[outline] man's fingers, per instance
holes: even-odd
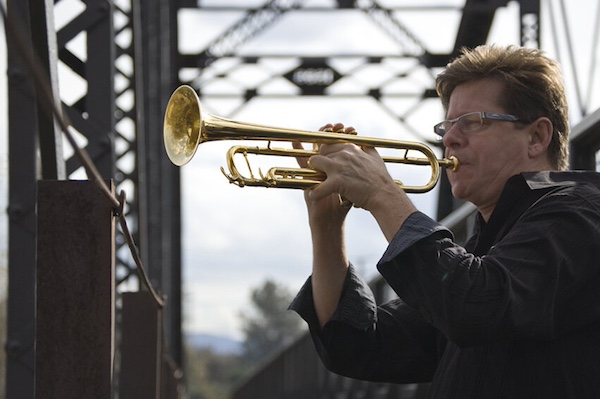
[[[308,168],[309,166],[309,158],[307,157],[296,157],[296,160],[298,164],[301,168]],[[298,142],[292,142],[292,147],[295,149],[300,150],[304,150],[302,143]]]

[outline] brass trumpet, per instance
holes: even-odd
[[[230,182],[239,186],[254,186],[288,188],[308,188],[320,183],[325,179],[325,175],[319,171],[307,168],[293,168],[273,167],[264,174],[260,171],[260,177],[255,177],[246,157],[251,176],[243,176],[239,171],[234,160],[235,154],[241,154],[245,157],[249,154],[295,157],[309,157],[316,154],[316,150],[310,150],[279,148],[271,148],[271,141],[281,141],[324,144],[339,143],[352,143],[356,145],[395,149],[403,151],[400,157],[383,157],[384,162],[417,165],[429,165],[431,169],[430,179],[426,184],[419,186],[406,186],[396,179],[396,183],[407,192],[420,193],[429,191],[437,184],[441,167],[456,171],[459,166],[458,159],[454,157],[439,159],[429,147],[417,142],[401,141],[327,132],[314,132],[265,126],[234,121],[203,113],[198,96],[193,88],[183,84],[173,92],[167,105],[164,118],[164,145],[169,158],[176,166],[183,166],[191,160],[200,144],[208,141],[227,140],[254,140],[269,141],[267,147],[257,147],[235,146],[228,151],[227,157],[228,173],[221,169]],[[409,151],[422,153],[423,157],[409,156]]]

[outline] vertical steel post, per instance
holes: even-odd
[[[541,48],[540,35],[541,30],[540,9],[540,0],[520,0],[520,15],[521,37],[521,45],[526,47],[535,48]]]
[[[135,65],[142,65],[143,73],[136,76],[136,92],[138,114],[145,116],[138,118],[137,154],[139,178],[140,251],[150,278],[154,286],[170,300],[164,310],[165,338],[165,348],[176,364],[182,366],[182,362],[181,259],[181,208],[180,171],[167,158],[163,143],[162,132],[164,108],[172,91],[177,85],[177,12],[176,1],[162,0],[153,2],[133,0],[135,35],[140,38],[136,45]]]
[[[56,178],[63,172],[57,157],[56,136],[51,116],[42,114],[39,101],[40,87],[36,87],[31,73],[32,65],[30,60],[36,52],[39,70],[50,91],[55,83],[53,71],[54,58],[50,53],[52,47],[45,12],[39,13],[32,12],[34,6],[40,4],[46,9],[44,0],[28,1],[7,0],[8,23],[7,29],[9,142],[9,203],[8,207],[9,225],[7,332],[5,348],[7,353],[6,374],[6,398],[33,399],[34,391],[35,284],[35,205],[36,181],[39,177],[41,168],[49,177]],[[38,142],[47,143],[54,147],[41,154],[45,166],[41,166]],[[39,134],[43,128],[46,135]]]
[[[115,224],[111,205],[94,184],[87,181],[39,181],[38,189],[37,289],[35,398],[51,399],[112,398],[112,387],[114,348],[114,333],[115,283],[114,279],[115,257]]]
[[[151,295],[147,292],[127,292],[122,294],[122,312],[120,353],[121,359],[119,390],[121,398],[135,398],[160,399],[160,394],[162,363],[162,325],[163,321],[162,310]]]

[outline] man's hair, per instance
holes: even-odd
[[[500,100],[500,105],[509,113],[517,116],[526,123],[535,121],[538,117],[548,117],[553,125],[553,136],[548,151],[549,159],[558,170],[568,169],[568,138],[569,132],[568,107],[559,64],[546,56],[539,50],[513,46],[482,45],[471,50],[463,48],[460,56],[448,64],[447,69],[436,77],[436,90],[441,99],[443,107],[447,112],[451,95],[454,89],[461,84],[482,79],[494,79],[503,83],[504,88]]]

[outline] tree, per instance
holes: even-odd
[[[248,367],[237,354],[220,354],[216,353],[211,349],[197,349],[187,345],[185,358],[187,363],[187,386],[190,399],[225,399],[229,398],[233,388],[248,375],[250,371]]]
[[[301,318],[286,309],[293,298],[292,293],[285,287],[268,279],[263,285],[253,290],[251,294],[251,310],[247,313],[241,314],[242,322],[242,329],[245,335],[245,340],[243,346],[245,359],[250,362],[259,362],[279,351],[294,341],[299,335],[302,330]]]
[[[209,349],[195,349],[188,345],[186,347],[187,377],[187,384],[190,399],[224,399],[229,398],[235,387],[250,376],[261,362],[284,348],[298,337],[302,330],[301,318],[286,309],[294,296],[286,288],[272,281],[267,280],[264,284],[251,291],[249,309],[240,314],[242,321],[242,329],[245,335],[242,354],[218,354]]]

